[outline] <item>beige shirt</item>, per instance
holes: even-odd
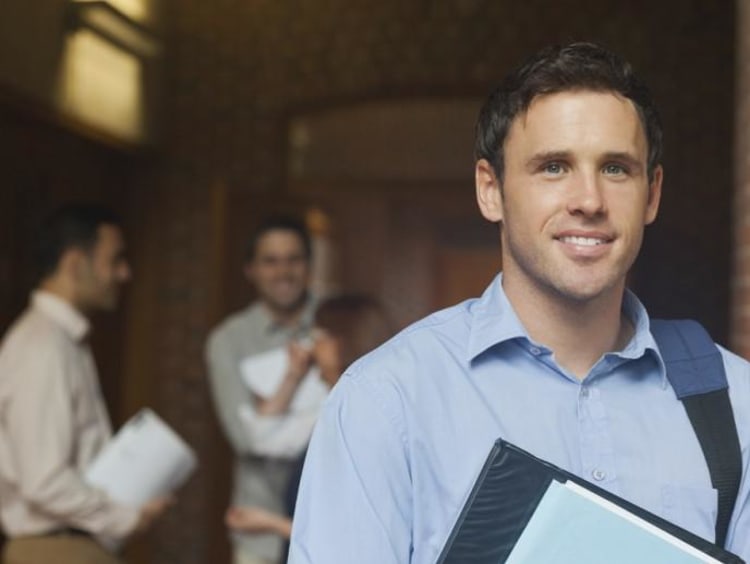
[[[103,492],[84,483],[83,472],[111,436],[111,428],[100,390],[95,366],[89,347],[84,341],[89,329],[88,321],[65,301],[49,293],[38,291],[33,294],[30,306],[6,334],[0,348],[0,519],[7,535],[11,537],[39,534],[70,527],[88,531],[106,543],[117,542],[132,532],[138,519],[138,510],[114,502]]]

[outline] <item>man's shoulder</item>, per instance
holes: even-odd
[[[436,311],[417,321],[404,329],[400,334],[407,338],[419,338],[423,336],[443,333],[448,332],[452,333],[463,329],[467,329],[470,325],[473,307],[478,302],[479,298],[472,298],[449,307]]]
[[[62,327],[51,318],[32,308],[29,308],[20,314],[7,330],[2,339],[2,347],[4,350],[7,346],[11,346],[32,339],[42,346],[48,340],[64,339],[66,334]]]
[[[413,378],[418,368],[433,363],[442,355],[462,355],[467,349],[471,328],[471,309],[476,300],[472,299],[435,312],[415,322],[403,329],[390,339],[354,363],[347,371],[347,375],[355,379],[379,378],[388,373],[400,378]]]
[[[326,411],[334,413],[366,413],[383,415],[401,436],[408,434],[408,420],[425,420],[434,416],[434,408],[450,403],[455,394],[462,394],[471,381],[465,377],[469,369],[468,353],[471,330],[471,307],[473,302],[469,301],[434,313],[412,324],[350,366],[336,385],[326,403]]]
[[[722,356],[727,377],[730,387],[742,387],[746,393],[749,403],[750,401],[750,362],[720,345],[717,345]]]
[[[252,303],[246,307],[230,314],[214,327],[209,334],[209,341],[215,341],[230,338],[235,335],[247,333],[248,329],[255,327],[262,321],[261,307],[259,303]]]
[[[13,323],[6,332],[0,344],[0,372],[9,371],[15,373],[20,367],[41,362],[46,362],[61,355],[65,355],[72,342],[62,327],[40,312],[27,308]]]

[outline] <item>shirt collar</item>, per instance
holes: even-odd
[[[502,287],[502,272],[491,283],[480,298],[474,303],[471,312],[472,318],[468,350],[468,360],[471,361],[490,348],[498,344],[515,339],[521,338],[531,341],[526,330],[519,320]],[[648,313],[644,306],[632,292],[626,289],[623,299],[622,309],[625,316],[629,318],[634,327],[634,333],[630,341],[622,351],[613,353],[625,359],[637,359],[652,353],[657,361],[663,385],[667,383],[665,365],[651,332]]]
[[[312,327],[313,323],[316,306],[316,301],[312,296],[308,295],[301,315],[298,323],[293,327],[278,324],[274,319],[265,305],[259,301],[256,305],[258,313],[261,319],[261,327],[266,334],[272,334],[278,331],[282,331],[303,332],[307,331]]]
[[[32,293],[31,300],[32,307],[50,318],[59,325],[71,336],[73,340],[82,341],[88,334],[90,330],[90,323],[83,315],[68,302],[53,293],[41,290],[37,290]]]
[[[650,319],[645,307],[633,293],[626,289],[623,300],[623,312],[630,320],[634,327],[634,333],[628,345],[620,352],[616,354],[622,358],[629,359],[637,359],[649,354],[656,360],[662,385],[665,389],[668,385],[666,366],[653,336],[650,331]]]
[[[497,344],[517,338],[528,338],[528,334],[515,313],[502,287],[502,273],[499,273],[482,295],[473,305],[471,312],[472,320],[469,340],[468,353],[470,361]]]

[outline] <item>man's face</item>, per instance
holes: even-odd
[[[121,286],[131,278],[131,272],[130,267],[125,257],[125,245],[121,230],[113,225],[101,225],[98,230],[98,236],[95,246],[88,252],[82,252],[75,271],[75,277],[77,298],[76,302],[80,309],[87,312],[100,311],[113,311],[117,306],[119,301]]]
[[[245,266],[245,274],[254,285],[261,299],[272,311],[282,313],[291,313],[301,306],[304,301],[309,280],[309,262],[302,239],[293,231],[278,229],[263,234],[257,242],[254,259]]]
[[[506,167],[504,179],[497,179],[486,161],[477,162],[477,188],[480,207],[486,218],[501,222],[504,285],[523,286],[572,301],[588,301],[612,291],[622,291],[627,273],[640,249],[644,226],[655,219],[660,199],[662,171],[658,167],[649,186],[647,166],[647,141],[637,111],[630,101],[610,93],[571,91],[542,96],[533,100],[526,114],[515,118],[504,145]]]

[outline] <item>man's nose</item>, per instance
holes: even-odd
[[[581,171],[573,180],[571,187],[571,192],[568,201],[568,211],[572,214],[579,214],[587,216],[594,216],[602,213],[606,211],[606,202],[603,189],[603,184],[601,176],[592,171],[588,172]]]
[[[129,263],[125,262],[119,266],[118,277],[121,282],[126,282],[132,279],[132,271],[131,267]]]

